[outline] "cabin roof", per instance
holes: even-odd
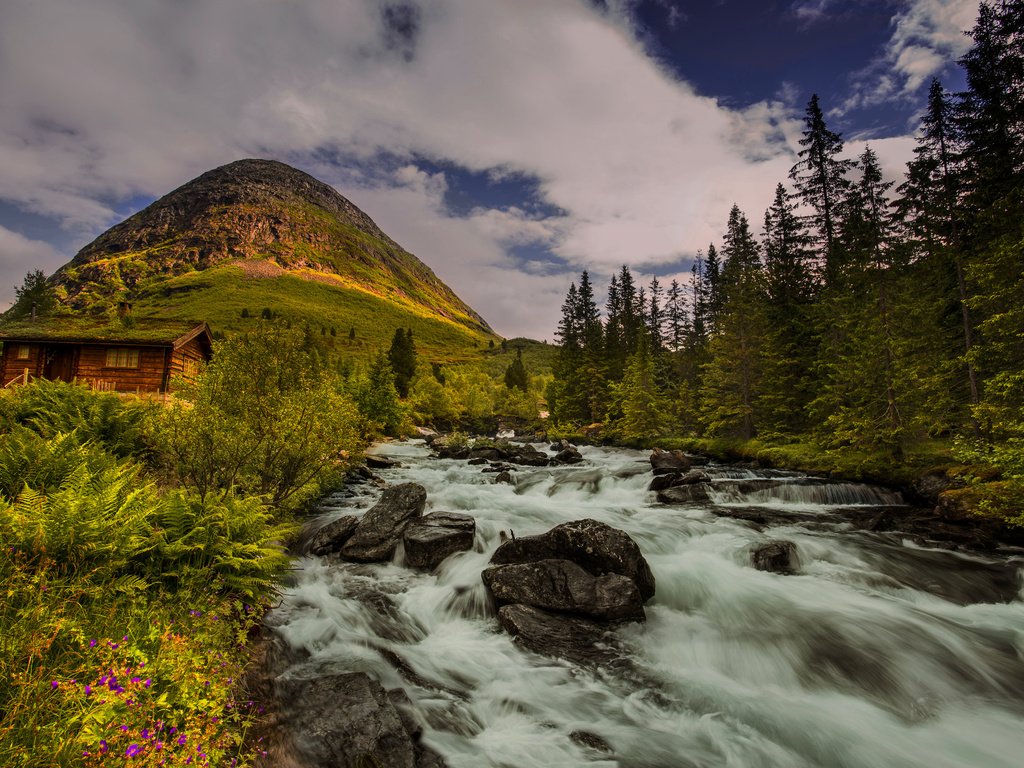
[[[127,325],[122,320],[110,320],[106,318],[54,317],[28,321],[0,324],[0,342],[53,342],[57,343],[165,347],[179,348],[197,337],[209,349],[212,344],[212,335],[206,322],[139,319]]]

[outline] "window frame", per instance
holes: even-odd
[[[138,370],[140,366],[140,349],[131,347],[109,347],[105,349],[105,369]]]

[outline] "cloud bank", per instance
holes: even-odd
[[[116,220],[118,205],[132,198],[157,196],[210,168],[247,156],[271,157],[301,166],[334,185],[432,268],[502,333],[551,337],[567,282],[582,266],[606,273],[624,263],[640,267],[674,263],[719,238],[733,201],[758,222],[777,182],[786,178],[801,125],[782,101],[765,101],[741,111],[730,110],[670,75],[646,54],[621,12],[602,14],[585,0],[359,0],[283,3],[278,0],[90,0],[8,0],[0,12],[0,197],[81,233],[83,242]],[[541,217],[516,207],[480,209],[455,217],[443,205],[447,177],[428,168],[433,161],[471,170],[536,178],[539,198],[563,213]],[[921,15],[905,13],[904,51],[937,30],[957,18],[942,0],[917,0]],[[532,243],[546,246],[556,258],[550,265],[523,264],[512,247]],[[374,172],[374,160],[384,155],[398,159],[398,171]],[[906,72],[924,71],[908,60]]]

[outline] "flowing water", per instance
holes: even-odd
[[[661,506],[646,489],[652,475],[644,453],[583,447],[584,463],[571,467],[517,469],[515,486],[492,483],[494,476],[462,461],[435,459],[420,442],[382,445],[377,452],[399,459],[403,467],[379,472],[389,483],[415,481],[428,489],[428,509],[471,513],[478,523],[475,550],[450,557],[433,575],[409,571],[397,563],[369,566],[306,557],[269,624],[293,647],[309,654],[284,673],[295,679],[342,671],[366,671],[388,688],[404,688],[426,728],[424,738],[454,768],[586,766],[775,768],[780,766],[978,768],[1024,766],[1024,604],[1021,593],[1024,558],[1014,551],[982,556],[926,547],[895,535],[857,532],[844,522],[843,509],[857,505],[892,506],[899,496],[865,486],[817,481],[792,473],[712,468],[711,503]],[[625,530],[639,543],[657,579],[657,594],[647,606],[648,621],[619,629],[627,661],[594,671],[525,651],[500,630],[479,577],[504,530],[527,536],[579,518],[593,518]],[[790,576],[750,568],[750,547],[778,537],[796,543],[799,571]],[[364,496],[328,498],[323,521],[369,508],[379,491],[368,486]],[[715,514],[753,507],[770,520],[764,527]],[[611,754],[580,742],[579,732],[597,735],[612,749]]]

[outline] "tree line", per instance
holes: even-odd
[[[587,271],[568,289],[557,334],[562,348],[548,397],[552,419],[565,426],[602,422],[607,433],[625,439],[647,439],[666,434],[778,439],[813,438],[823,446],[879,450],[897,459],[913,443],[931,437],[960,435],[965,445],[1019,448],[1024,440],[1024,211],[1024,2],[981,3],[970,50],[958,61],[966,76],[967,90],[952,95],[933,79],[912,158],[900,183],[885,178],[874,150],[867,146],[857,158],[845,157],[842,134],[829,129],[817,94],[808,102],[799,152],[786,183],[779,183],[758,235],[746,214],[734,205],[728,215],[723,240],[697,256],[689,281],[640,285],[626,266],[610,278],[603,318]]]

